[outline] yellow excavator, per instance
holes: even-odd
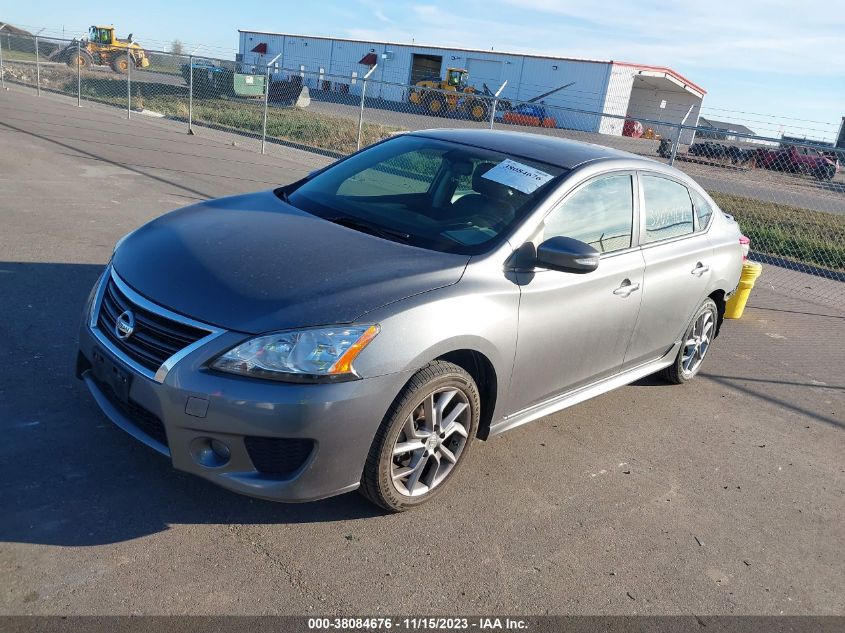
[[[95,65],[109,66],[116,72],[124,74],[128,71],[130,61],[137,68],[145,68],[151,65],[145,51],[140,45],[132,40],[132,33],[125,39],[117,39],[114,26],[90,26],[88,36],[80,40],[79,45],[74,41],[51,56],[52,61],[65,61],[69,66],[85,68]]]
[[[486,120],[489,110],[486,101],[477,97],[478,91],[468,84],[468,70],[448,67],[445,78],[430,79],[417,82],[409,92],[408,98],[411,103],[422,107],[429,115],[442,116],[451,112],[465,115],[474,120],[479,121]]]

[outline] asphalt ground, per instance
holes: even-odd
[[[433,504],[402,515],[384,515],[355,493],[311,504],[285,505],[243,498],[184,474],[110,424],[72,373],[76,332],[84,299],[121,235],[161,213],[199,199],[264,188],[297,178],[326,160],[294,149],[264,157],[211,135],[186,136],[182,125],[89,106],[79,109],[59,98],[0,91],[0,458],[0,614],[540,614],[845,614],[845,465],[845,306],[822,306],[759,284],[743,319],[726,323],[700,377],[682,388],[649,378],[475,446],[466,467]]]

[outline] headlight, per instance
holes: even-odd
[[[217,358],[211,364],[212,368],[230,373],[276,380],[298,382],[314,382],[348,380],[358,377],[352,366],[354,359],[379,332],[379,325],[355,325],[297,330],[259,336],[243,342]]]

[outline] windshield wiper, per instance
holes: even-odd
[[[403,241],[408,241],[411,236],[407,233],[381,226],[353,216],[338,216],[334,217],[324,218],[330,222],[365,232],[388,239],[399,239]]]

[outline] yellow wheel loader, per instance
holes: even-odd
[[[408,98],[411,103],[421,107],[429,114],[435,116],[443,116],[449,113],[456,113],[477,121],[485,121],[490,111],[486,100],[479,98],[477,90],[467,84],[468,78],[468,71],[460,68],[448,68],[444,79],[425,80],[417,82],[409,92]]]
[[[109,66],[116,72],[123,74],[127,73],[130,62],[137,68],[147,68],[150,63],[145,51],[138,43],[132,41],[132,33],[125,39],[117,39],[114,26],[90,26],[88,37],[78,41],[74,41],[50,57],[55,61],[63,61],[73,67],[79,66],[84,68],[96,65]]]

